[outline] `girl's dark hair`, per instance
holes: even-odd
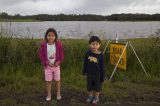
[[[90,44],[95,41],[97,41],[100,45],[101,41],[100,38],[96,36],[91,36],[89,40],[89,44]]]
[[[49,32],[53,32],[55,35],[55,42],[57,39],[57,31],[53,28],[49,28],[46,32],[45,37],[45,39],[48,43],[47,36]]]

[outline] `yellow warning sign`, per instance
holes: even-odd
[[[125,47],[125,44],[115,43],[111,43],[110,46],[110,64],[115,65],[116,65]],[[126,70],[126,63],[127,65],[126,58],[126,50],[125,50],[120,61],[118,65],[118,67],[124,70]]]

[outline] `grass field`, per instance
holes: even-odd
[[[58,103],[55,99],[55,88],[53,84],[53,100],[49,103],[45,101],[46,91],[43,73],[43,68],[40,62],[38,55],[38,51],[41,40],[30,39],[6,38],[1,37],[0,40],[0,106],[44,106],[48,105],[73,106],[87,106],[91,104],[85,104],[85,99],[87,95],[86,88],[86,77],[82,75],[82,68],[83,60],[85,53],[88,49],[88,40],[82,40],[62,39],[64,50],[65,57],[63,62],[61,65],[61,75],[62,97],[62,101]],[[111,81],[107,80],[104,82],[103,87],[102,93],[100,97],[100,102],[97,106],[116,105],[151,105],[160,106],[160,69],[160,38],[140,38],[138,39],[130,39],[147,72],[149,73],[150,77],[146,76],[136,58],[130,47],[127,48],[127,70],[123,71],[119,69],[116,70],[116,72]],[[107,78],[109,78],[112,72],[114,67],[109,64],[109,52],[105,52],[105,73]],[[103,41],[101,45],[101,50],[103,50],[107,41]]]

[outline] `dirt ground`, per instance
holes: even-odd
[[[85,92],[81,92],[74,89],[66,88],[68,89],[62,89],[62,100],[60,101],[56,101],[56,98],[54,90],[53,91],[52,95],[53,95],[52,99],[50,102],[46,102],[45,100],[46,92],[44,91],[39,91],[34,90],[29,92],[27,90],[26,92],[24,91],[20,93],[6,92],[2,91],[5,89],[1,89],[0,94],[0,106],[91,106],[93,105],[85,102],[87,95],[87,93]],[[137,94],[132,93],[128,94],[125,98],[113,98],[103,94],[100,95],[100,102],[96,105],[99,106],[136,106],[134,105],[143,106],[160,106],[160,90],[149,93],[150,92],[146,92],[145,97],[137,97]],[[119,95],[121,95],[120,93]]]

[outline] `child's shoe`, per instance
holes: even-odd
[[[46,99],[46,101],[50,101],[51,99],[51,97],[47,96]]]
[[[97,104],[99,101],[99,97],[94,97],[92,103],[93,104]]]
[[[57,96],[57,100],[61,100],[61,96]]]
[[[87,100],[86,101],[86,102],[91,103],[93,99],[93,96],[88,96]]]

